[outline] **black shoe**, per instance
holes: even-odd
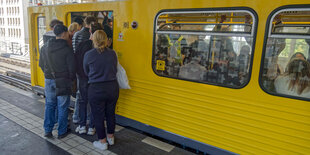
[[[61,139],[66,137],[70,132],[67,130],[67,132],[61,135],[58,135],[58,139]]]
[[[54,137],[53,136],[52,132],[47,132],[49,133],[45,133],[44,136],[45,137],[50,138]]]

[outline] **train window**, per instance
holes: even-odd
[[[247,84],[250,78],[251,59],[253,54],[253,49],[256,27],[257,20],[252,12],[247,10],[213,10],[211,11],[182,11],[162,12],[157,15],[155,23],[155,30],[153,56],[152,66],[154,71],[157,75],[161,76],[217,85],[234,88],[242,88]]]
[[[44,45],[43,36],[45,32],[46,34],[46,24],[45,17],[43,16],[39,16],[37,19],[37,25],[38,37],[38,41],[39,49],[42,49],[40,48]]]
[[[263,54],[263,62],[261,67],[260,82],[261,87],[267,92],[271,94],[301,99],[310,99],[310,52],[309,48],[310,42],[310,8],[291,8],[280,10],[271,15],[269,23],[268,31]]]
[[[112,42],[113,38],[113,17],[113,11],[93,11],[91,12],[72,12],[71,15],[71,22],[73,22],[78,19],[78,18],[83,19],[87,16],[93,16],[97,18],[97,22],[102,24],[104,30],[107,35],[107,37],[111,39]],[[113,48],[113,42],[110,46],[110,48]]]

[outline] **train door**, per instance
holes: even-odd
[[[39,14],[35,16],[35,37],[34,35],[35,40],[34,55],[33,54],[35,62],[33,73],[32,71],[34,78],[31,80],[34,80],[33,85],[34,83],[34,86],[44,87],[44,75],[42,71],[39,66],[39,59],[41,47],[43,46],[43,35],[46,31],[46,19],[44,15],[43,14]]]
[[[102,24],[103,27],[102,27],[107,35],[107,36],[111,42],[110,48],[113,48],[113,32],[114,18],[113,11],[111,10],[105,10],[103,11],[98,11],[80,12],[72,12],[67,15],[70,16],[71,14],[71,18],[68,18],[67,16],[67,23],[71,23],[67,25],[69,26],[72,23],[76,21],[79,18],[84,20],[87,16],[93,16],[97,18],[97,22],[101,24]]]

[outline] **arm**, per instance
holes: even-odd
[[[79,37],[77,37],[79,33],[79,31],[75,33],[72,38],[72,44],[73,50],[75,53],[78,42],[77,44],[78,41],[77,38]]]
[[[83,61],[83,65],[84,73],[88,76],[89,71],[88,58],[88,54],[85,54]]]

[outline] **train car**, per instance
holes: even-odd
[[[310,154],[310,97],[309,70],[310,18],[310,3],[306,0],[285,0],[279,1],[257,0],[228,0],[224,1],[212,0],[113,0],[107,1],[88,3],[32,7],[28,8],[29,33],[31,54],[31,78],[33,89],[39,92],[44,86],[44,76],[38,65],[40,47],[43,45],[42,35],[49,30],[48,23],[55,18],[63,21],[68,27],[76,16],[95,15],[101,23],[104,12],[108,13],[109,18],[113,19],[113,49],[117,52],[119,61],[126,70],[132,89],[128,90],[121,90],[116,109],[118,123],[125,126],[129,126],[151,134],[209,154]]]

